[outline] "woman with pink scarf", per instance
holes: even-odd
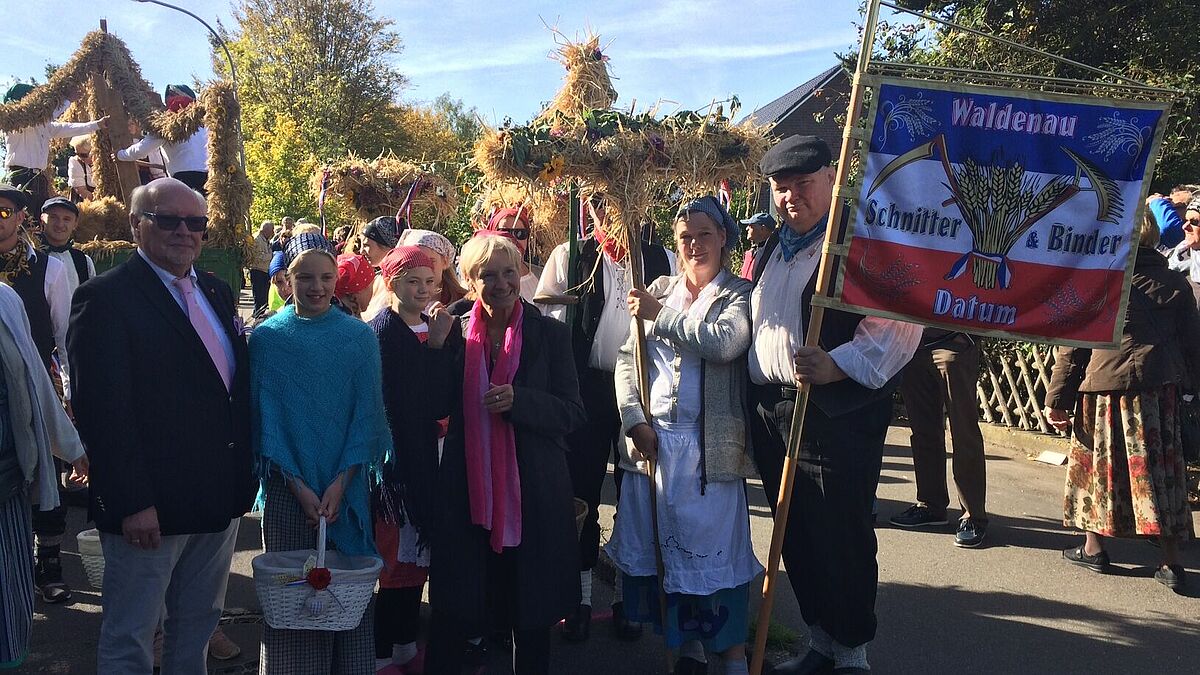
[[[446,348],[455,350],[449,391],[442,393],[453,405],[438,478],[438,522],[433,529],[429,587],[432,620],[425,672],[458,673],[462,663],[466,638],[499,630],[513,633],[515,674],[548,673],[551,627],[579,604],[578,550],[571,485],[566,462],[564,437],[584,420],[567,329],[520,299],[521,254],[506,237],[475,237],[463,247],[459,268],[475,303],[460,319],[461,339],[448,341]]]

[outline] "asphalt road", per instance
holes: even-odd
[[[1114,541],[1110,549],[1117,573],[1103,577],[1062,562],[1059,550],[1078,544],[1080,537],[1059,525],[1064,469],[1032,462],[1017,448],[989,447],[989,503],[993,521],[984,548],[969,551],[953,547],[950,527],[937,531],[903,531],[884,524],[889,516],[906,508],[914,494],[906,428],[892,427],[879,492],[880,583],[878,601],[879,633],[868,654],[877,673],[1114,673],[1119,672],[1200,673],[1200,546],[1185,549],[1185,562],[1194,577],[1192,597],[1176,596],[1151,579],[1159,550],[1142,541]],[[101,597],[86,584],[72,538],[64,548],[66,575],[76,590],[73,602],[58,607],[38,603],[31,656],[20,673],[94,673]],[[633,644],[615,641],[603,616],[611,588],[603,581],[595,583],[596,620],[590,642],[570,646],[556,639],[552,656],[555,673],[637,675],[663,672],[664,657],[659,639],[649,633]],[[227,633],[244,648],[243,657],[229,663],[209,662],[213,673],[253,672],[260,628],[249,563],[259,549],[258,520],[249,516],[243,520],[227,601]],[[782,584],[775,606],[775,621],[795,631],[794,650],[804,646],[803,622],[789,588]],[[756,550],[765,561],[771,525],[764,494],[757,487],[752,490],[751,520]],[[70,536],[84,526],[82,509],[70,510]],[[506,673],[504,654],[496,652],[489,672]],[[602,523],[611,525],[612,507],[603,508]]]

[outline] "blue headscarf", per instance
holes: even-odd
[[[284,251],[275,251],[273,253],[271,261],[269,265],[268,272],[269,277],[274,277],[275,274],[286,269]]]
[[[690,212],[700,212],[706,214],[720,227],[724,229],[726,236],[725,248],[732,249],[739,240],[739,227],[734,219],[715,197],[709,195],[694,199],[680,207],[676,215],[676,219],[684,217]]]
[[[301,234],[292,236],[283,247],[284,263],[286,267],[290,267],[291,263],[303,252],[312,249],[316,249],[325,251],[336,257],[336,250],[333,244],[323,235],[313,232],[306,232]]]

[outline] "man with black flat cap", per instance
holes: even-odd
[[[804,346],[835,179],[829,146],[814,136],[793,135],[779,142],[764,155],[759,167],[769,179],[772,199],[784,225],[766,241],[754,264],[751,304],[753,339],[749,354],[751,427],[755,457],[772,509],[779,487],[798,383],[812,384],[795,479],[795,489],[782,551],[787,574],[811,634],[810,651],[801,657],[775,666],[775,673],[867,673],[866,645],[876,634],[874,607],[878,573],[871,507],[880,472],[884,438],[891,416],[891,399],[901,372],[920,342],[921,327],[892,320],[826,310],[818,348]]]

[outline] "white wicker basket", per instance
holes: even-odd
[[[252,564],[255,586],[266,624],[276,629],[334,631],[350,630],[358,626],[373,594],[382,565],[381,558],[370,556],[348,556],[335,551],[326,552],[326,523],[323,517],[319,523],[317,549],[262,553],[253,559]],[[315,554],[317,567],[327,567],[331,574],[331,582],[325,590],[317,591],[306,583],[289,585],[289,581],[302,578],[305,562]]]
[[[98,530],[90,529],[77,533],[77,547],[89,584],[97,589],[102,589],[105,564],[102,547],[100,542]]]

